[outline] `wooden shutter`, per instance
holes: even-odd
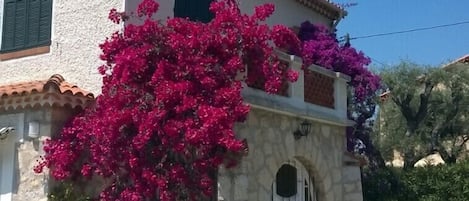
[[[38,18],[40,19],[39,22],[39,27],[38,44],[36,45],[50,45],[51,41],[51,35],[52,15],[52,0],[40,0],[40,13]]]
[[[41,0],[29,0],[28,11],[29,11],[28,16],[28,20],[27,41],[27,46],[31,46],[38,43],[40,22],[40,18],[39,18],[41,11]]]
[[[24,39],[26,34],[26,15],[27,7],[26,0],[5,0],[4,5],[3,25],[2,36],[2,46],[1,50],[4,51],[19,49],[25,46],[25,41]]]
[[[188,18],[193,21],[198,21],[206,23],[212,20],[214,16],[213,12],[212,14],[209,10],[210,3],[214,0],[175,0],[174,12],[174,16],[177,17]]]
[[[6,52],[13,51],[50,44],[52,12],[52,0],[5,0],[3,20],[2,41],[1,52]]]

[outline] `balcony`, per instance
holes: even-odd
[[[244,88],[242,94],[246,101],[251,104],[251,107],[285,115],[341,126],[348,126],[354,123],[347,118],[347,82],[350,81],[350,77],[341,73],[331,71],[316,65],[311,65],[305,71],[301,70],[302,64],[301,58],[296,56],[287,54],[283,52],[277,52],[277,53],[283,64],[299,72],[299,77],[296,83],[289,83],[285,82],[278,93],[274,95],[265,93],[262,89],[262,83],[255,83]]]

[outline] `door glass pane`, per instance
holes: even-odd
[[[297,177],[297,172],[296,168],[290,165],[286,164],[285,163],[278,171],[276,177],[276,188],[277,194],[283,197],[289,197],[294,196],[297,192],[297,181],[296,183]]]

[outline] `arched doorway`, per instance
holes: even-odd
[[[275,176],[274,181],[272,185],[272,201],[317,201],[317,194],[315,190],[313,177],[310,176],[304,166],[300,162],[296,160],[292,160],[285,163],[279,168]]]

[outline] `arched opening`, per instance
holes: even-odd
[[[272,185],[272,201],[317,201],[317,194],[315,190],[314,182],[314,178],[310,176],[305,168],[300,162],[296,160],[292,160],[282,165],[278,170],[275,176],[275,179]]]

